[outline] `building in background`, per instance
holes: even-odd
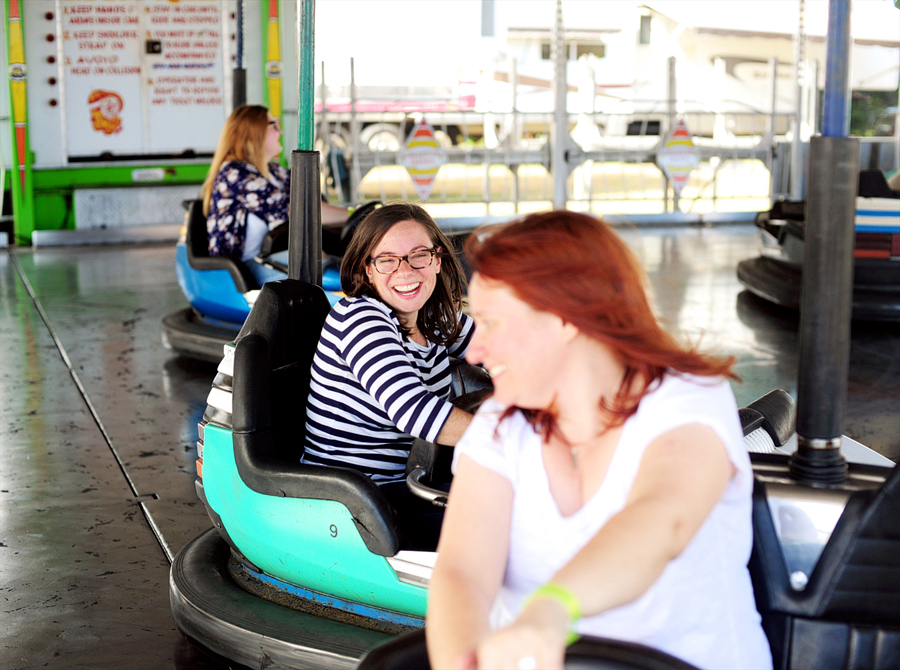
[[[16,241],[28,244],[34,231],[173,222],[180,217],[179,200],[194,195],[231,105],[237,0],[4,0],[2,66],[11,85],[0,87],[0,155],[4,169],[3,191],[16,213]],[[816,91],[823,89],[827,0],[767,0],[715,2],[704,0],[598,1],[562,0],[568,83],[567,110],[572,115],[573,141],[586,150],[603,145],[604,139],[635,135],[657,137],[667,129],[667,100],[674,96],[679,114],[697,113],[689,123],[694,134],[716,138],[759,133],[760,118],[772,117],[776,136],[793,136],[791,119],[800,115],[803,140],[816,130]],[[352,150],[351,144],[391,151],[401,146],[412,124],[426,114],[441,114],[435,126],[442,142],[449,145],[480,143],[488,148],[542,134],[548,124],[537,115],[552,113],[554,0],[481,0],[477,2],[382,0],[316,0],[316,54],[320,109],[328,110],[325,135]],[[286,152],[297,137],[296,1],[292,0],[245,1],[244,33],[247,100],[268,105],[283,120]],[[897,92],[900,55],[900,22],[891,0],[855,0],[853,18],[852,85],[860,100]],[[875,110],[877,132],[897,133],[892,117]],[[804,7],[805,48],[798,51],[801,3]],[[805,61],[798,86],[796,60],[799,52]],[[674,81],[667,63],[675,57]]]

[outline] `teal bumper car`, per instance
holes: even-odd
[[[435,552],[407,551],[393,510],[376,484],[356,470],[301,465],[309,372],[321,328],[331,307],[323,289],[301,281],[285,280],[264,285],[242,329],[220,363],[200,430],[197,489],[215,528],[186,545],[173,563],[170,584],[172,611],[181,631],[213,652],[252,667],[264,667],[263,655],[291,668],[298,657],[315,659],[314,666],[351,667],[368,648],[394,634],[423,626],[429,577]],[[445,448],[417,442],[409,473],[420,489],[450,478]],[[460,364],[454,368],[454,401],[464,405],[484,396],[491,384],[482,369]]]
[[[354,667],[367,652],[395,639],[388,651],[407,643],[395,636],[422,629],[427,605],[427,588],[436,553],[407,550],[393,510],[375,483],[354,470],[301,465],[308,373],[320,331],[330,307],[323,289],[295,279],[269,283],[261,291],[250,315],[220,364],[200,430],[197,489],[214,527],[185,546],[172,563],[169,597],[176,624],[190,639],[218,655],[252,668]],[[757,479],[754,501],[755,544],[751,567],[759,608],[780,669],[850,667],[841,660],[855,655],[900,659],[900,478],[890,462],[848,439],[844,450],[851,462],[849,479],[840,489],[797,486],[790,478],[788,462],[794,425],[793,401],[782,391],[773,391],[740,412]],[[433,486],[449,480],[446,449],[417,441],[407,469],[409,487],[440,505],[444,494]],[[489,392],[490,384],[480,369],[460,364],[454,372],[454,401],[470,408]],[[612,646],[600,640],[585,647],[595,658],[583,667],[678,668],[656,654],[632,653],[620,665],[608,664]],[[799,537],[790,521],[805,517],[815,530]],[[804,663],[813,648],[817,664]],[[655,665],[640,665],[646,655]]]

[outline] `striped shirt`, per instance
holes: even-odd
[[[402,338],[399,321],[387,305],[369,297],[341,299],[327,317],[312,365],[310,391],[307,406],[306,443],[302,463],[355,468],[380,483],[402,480],[414,436],[434,443],[451,412],[449,356],[464,357],[475,324],[468,315],[459,314],[463,329],[456,342],[448,348],[429,342],[424,346]]]

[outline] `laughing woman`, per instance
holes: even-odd
[[[304,463],[352,468],[363,472],[379,484],[399,516],[412,548],[435,549],[442,516],[438,508],[410,494],[404,478],[406,461],[414,438],[454,446],[472,417],[449,402],[451,387],[449,357],[464,357],[473,329],[472,319],[460,312],[464,275],[446,237],[423,208],[407,203],[391,203],[369,214],[360,224],[344,256],[341,269],[342,290],[347,294],[328,315],[313,362],[307,416]]]
[[[436,668],[562,668],[567,637],[579,633],[643,643],[705,668],[768,668],[773,664],[755,603],[747,566],[752,542],[751,513],[752,473],[730,384],[732,359],[717,359],[679,345],[657,325],[644,293],[642,272],[625,245],[608,226],[590,216],[567,212],[536,214],[474,239],[469,303],[477,326],[467,358],[491,371],[495,396],[481,407],[455,451],[455,472],[430,590],[426,632],[431,665]]]

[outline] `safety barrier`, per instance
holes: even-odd
[[[710,111],[697,102],[679,100],[677,116],[667,112],[667,101],[636,101],[631,104],[642,112],[569,114],[566,191],[568,207],[601,213],[616,212],[649,213],[678,211],[699,212],[766,210],[773,199],[790,196],[791,114],[744,110]],[[491,112],[452,109],[452,100],[426,101],[437,111],[419,112],[392,111],[410,105],[409,101],[382,101],[380,112],[329,112],[319,115],[318,126],[329,193],[338,201],[417,199],[413,184],[397,157],[412,127],[424,118],[435,131],[436,141],[446,152],[446,162],[437,173],[428,202],[436,204],[480,205],[487,214],[506,214],[546,206],[553,194],[550,141],[553,113]],[[701,159],[678,197],[655,161],[676,118],[685,121]],[[894,137],[863,138],[861,164],[894,170]],[[798,156],[805,157],[805,141]]]

